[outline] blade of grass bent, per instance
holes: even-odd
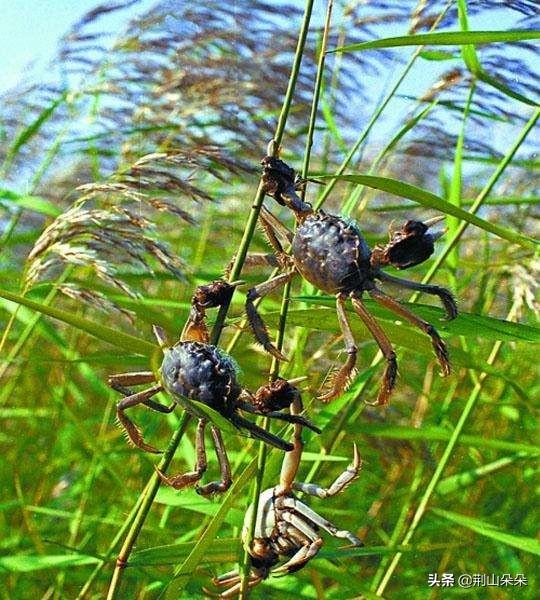
[[[409,46],[450,46],[516,42],[528,40],[540,39],[540,30],[509,30],[507,31],[460,31],[429,33],[385,38],[342,46],[328,51],[328,53],[341,52],[351,52],[374,49],[391,48]]]
[[[107,342],[129,352],[135,352],[147,356],[152,356],[157,349],[156,345],[136,337],[88,320],[68,311],[39,303],[22,296],[0,289],[0,297],[22,305],[35,311],[56,319],[68,324],[97,338]]]
[[[360,184],[392,194],[412,200],[428,208],[434,209],[467,222],[509,241],[519,244],[527,248],[534,247],[537,243],[532,239],[517,232],[507,229],[478,217],[473,212],[468,212],[446,201],[442,198],[422,188],[395,179],[376,176],[351,174],[345,175],[313,174],[313,177],[324,179],[328,178]]]
[[[475,407],[488,375],[484,373],[480,375],[464,407],[460,417],[453,430],[433,475],[423,493],[411,522],[402,540],[402,546],[408,546],[420,523],[427,509],[428,504],[452,455],[454,449],[463,431],[464,427]],[[378,596],[382,596],[404,553],[398,552],[394,556],[376,592]],[[502,346],[502,342],[496,342],[493,346],[487,361],[489,365],[493,365]],[[509,320],[514,318],[518,305],[514,302],[508,314]]]
[[[500,162],[492,175],[471,206],[469,213],[474,214],[480,209],[507,167],[528,135],[534,127],[540,116],[540,108],[533,112],[530,119],[525,125],[514,143]],[[428,283],[444,262],[449,253],[458,242],[468,226],[470,221],[464,220],[459,224],[457,229],[447,242],[441,253],[437,257],[434,263],[422,281],[424,283]],[[413,294],[411,298],[413,301],[418,298],[419,294]]]
[[[431,512],[445,519],[469,529],[481,535],[502,543],[509,545],[523,551],[531,553],[536,555],[540,555],[540,542],[534,538],[508,533],[499,529],[493,525],[484,521],[449,511],[433,508]]]

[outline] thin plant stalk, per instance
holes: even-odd
[[[118,556],[112,578],[111,579],[107,596],[107,600],[113,600],[118,597],[121,579],[135,543],[147,517],[160,485],[161,480],[157,472],[154,472],[138,500],[139,506],[130,525],[129,529]],[[161,471],[165,473],[171,461],[190,420],[190,416],[186,411],[181,418],[179,425],[172,437],[166,450],[162,458],[157,467]],[[121,537],[117,534],[117,538]]]
[[[397,90],[405,79],[418,57],[424,49],[424,46],[419,46],[413,54],[406,65],[402,73],[386,97],[379,106],[362,132],[336,171],[336,175],[342,175],[361,145],[369,134],[373,126],[378,120],[380,116],[394,96]],[[333,178],[324,189],[314,205],[316,210],[321,207],[333,190],[338,180]],[[434,22],[429,31],[433,31],[438,25],[452,4],[450,0]]]
[[[408,546],[420,522],[426,511],[429,502],[439,482],[468,419],[475,407],[488,375],[486,372],[480,374],[448,442],[435,471],[424,492],[401,544],[402,548]],[[404,553],[400,550],[394,556],[376,592],[377,596],[382,596]],[[486,363],[492,367],[503,345],[503,341],[497,341],[493,345]],[[511,321],[515,319],[519,304],[515,301],[512,305],[506,318]]]
[[[109,588],[107,600],[114,600],[117,596],[123,572],[136,540],[148,514],[160,484],[159,476],[155,473],[151,479],[146,493],[121,549]],[[298,76],[310,20],[313,0],[309,0],[306,5],[306,9],[287,90],[273,141],[270,145],[272,153],[276,154],[282,139]],[[239,277],[251,242],[264,196],[264,191],[260,182],[248,219],[236,258],[229,274],[229,282],[233,281]],[[173,436],[158,468],[162,471],[166,470],[174,454],[189,421],[189,416],[186,412],[179,427]],[[216,346],[224,326],[229,305],[220,307],[212,332],[210,342]]]
[[[313,4],[313,0],[307,0],[302,24],[287,89],[273,140],[269,145],[270,154],[277,155],[281,143],[295,90],[309,26]],[[240,275],[256,225],[264,197],[264,192],[261,181],[258,187],[248,219],[241,243],[229,276],[229,281],[237,280]],[[220,322],[216,321],[216,327]]]
[[[408,529],[403,539],[402,546],[408,545],[425,511],[432,494],[438,484],[443,472],[466,421],[473,409],[481,391],[487,374],[483,372],[478,378],[460,419],[457,424],[434,474],[424,493]],[[510,149],[499,164],[497,168],[473,203],[470,211],[474,214],[479,209],[527,136],[536,123],[540,115],[540,109],[536,109],[533,114]],[[422,282],[429,282],[448,256],[460,239],[468,225],[468,222],[462,222],[458,226],[442,252]],[[403,554],[399,551],[393,558],[376,591],[377,595],[382,595]],[[502,344],[501,342],[497,342],[493,346],[487,363],[491,365],[495,360]],[[514,303],[507,317],[510,321],[514,317],[517,307]],[[413,294],[411,301],[417,300],[418,294]]]
[[[500,162],[492,175],[473,203],[470,210],[470,214],[476,214],[483,204],[502,174],[510,163],[519,148],[535,125],[540,116],[540,108],[534,111],[530,119],[525,125],[514,143]],[[462,221],[456,229],[444,248],[433,264],[424,278],[422,283],[428,283],[432,278],[463,235],[469,224],[468,222]],[[411,301],[415,301],[420,294],[413,294]]]
[[[152,480],[149,480],[146,485],[143,491],[138,498],[124,522],[122,526],[118,531],[100,560],[92,572],[77,596],[75,600],[83,600],[86,596],[94,582],[108,562],[118,544],[133,522],[140,507],[149,490]]]
[[[273,155],[277,154],[283,135],[303,55],[312,14],[313,0],[307,0],[297,46],[295,57],[287,91],[278,122],[276,133],[269,148]],[[265,443],[260,443],[257,464],[257,474],[253,490],[252,503],[253,507],[248,536],[245,545],[241,567],[241,587],[239,597],[243,599],[248,597],[249,591],[248,587],[249,557],[248,548],[254,536],[259,497],[261,492],[267,455],[267,449]],[[290,291],[290,282],[288,282],[285,289],[280,315],[280,326],[277,338],[277,348],[281,349],[284,337],[284,327]],[[261,181],[250,217],[254,215],[254,222],[251,232],[252,236],[264,198],[264,192]],[[277,377],[279,370],[279,362],[274,358],[271,365],[270,376],[271,381]],[[231,281],[240,274],[240,269],[236,275],[234,265],[230,275]],[[269,420],[265,419],[264,428],[269,429]],[[324,46],[321,50],[321,57],[324,56]],[[240,255],[240,251],[237,256],[237,262]],[[249,227],[251,221],[247,221]],[[285,315],[282,321],[281,315]],[[309,147],[311,148],[312,138]],[[310,118],[310,128],[312,123]]]

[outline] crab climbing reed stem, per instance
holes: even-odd
[[[134,545],[151,507],[160,483],[158,475],[154,474],[151,479],[142,503],[136,515],[124,542],[110,584],[107,600],[113,600],[118,597],[119,587],[123,572]],[[277,152],[282,139],[298,76],[312,11],[313,0],[308,0],[306,7],[287,90],[273,140],[272,148],[273,154]],[[233,281],[239,277],[251,242],[264,196],[262,185],[259,184],[235,261],[229,275],[229,282]],[[180,426],[173,436],[158,468],[164,472],[172,459],[190,418],[187,413],[183,416]],[[211,343],[216,345],[220,337],[228,310],[228,305],[220,307],[211,336]]]
[[[301,176],[305,178],[308,174],[312,144],[319,101],[323,78],[325,57],[333,5],[333,0],[328,0],[327,9],[318,63],[313,97],[312,102],[302,171]],[[247,549],[254,536],[259,498],[261,493],[268,448],[263,444],[259,444],[259,449],[257,469],[257,475],[254,486],[252,500],[253,510],[241,568],[241,588],[239,597],[243,599],[248,597],[248,577],[250,562],[250,557]],[[278,350],[282,350],[285,332],[285,328],[290,298],[291,282],[289,281],[284,287],[280,312],[278,330],[275,345]],[[310,16],[313,2],[307,2],[297,53],[300,48],[300,41],[302,38],[302,53],[309,25]],[[273,356],[270,371],[270,379],[275,380],[279,374],[279,361]],[[300,64],[301,54],[296,63]],[[268,427],[268,418],[264,426]]]

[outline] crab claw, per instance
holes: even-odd
[[[434,253],[434,243],[444,232],[440,232],[430,233],[428,229],[445,217],[436,217],[425,222],[413,220],[407,221],[400,230],[392,233],[390,241],[383,247],[379,247],[374,250],[371,261],[377,266],[382,266],[390,264],[398,269],[405,269],[421,263],[428,259]]]
[[[290,386],[294,386],[298,383],[300,383],[307,380],[309,378],[306,376],[301,376],[299,377],[298,377],[287,380],[287,382]]]
[[[274,156],[267,156],[262,159],[261,163],[263,167],[262,182],[264,193],[274,198],[281,205],[292,209],[294,213],[300,215],[312,212],[311,206],[303,201],[296,193],[297,180],[295,171],[280,159]]]
[[[446,219],[446,215],[439,215],[441,216],[434,217],[423,222],[426,227],[427,225],[427,228],[431,228],[434,225]]]
[[[245,284],[247,282],[244,280],[238,280],[234,281],[227,284],[232,287],[237,287]]]
[[[439,215],[441,216],[434,217],[423,222],[425,226],[429,229],[434,225],[446,219],[446,215]],[[433,241],[436,241],[443,236],[447,232],[446,228],[441,230],[427,234],[430,235]]]

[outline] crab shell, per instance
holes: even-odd
[[[316,531],[319,529],[319,523],[310,517],[323,519],[305,504],[296,498],[294,494],[290,493],[280,495],[276,495],[276,488],[269,488],[261,493],[259,497],[258,510],[253,538],[272,538],[276,536],[278,524],[280,520],[279,511],[291,511],[298,515],[308,526]],[[249,537],[249,530],[251,522],[253,510],[253,505],[250,505],[245,517],[242,532],[242,538],[245,544]]]
[[[259,497],[258,508],[258,512],[255,525],[254,538],[270,538],[274,530],[276,523],[275,507],[274,488],[269,488],[261,493]],[[242,537],[244,544],[249,537],[249,530],[252,518],[253,510],[253,505],[250,505],[245,516],[242,532]]]
[[[372,281],[372,269],[370,263],[371,251],[355,223],[320,211],[306,217],[296,231],[292,244],[292,251],[296,267],[303,277],[317,288],[330,294],[365,289],[365,284]]]
[[[206,419],[207,415],[201,411],[189,399],[203,403],[225,416],[229,416],[235,412],[237,402],[241,389],[236,377],[238,368],[232,358],[215,346],[200,342],[192,341],[178,343],[172,347],[164,350],[164,356],[160,371],[162,384],[166,391],[188,412],[196,417]]]

